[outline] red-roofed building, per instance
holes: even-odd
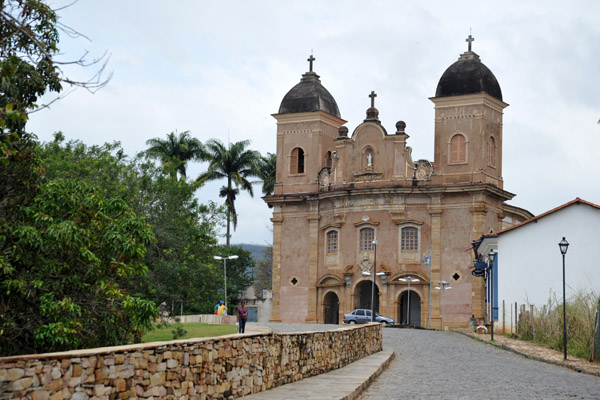
[[[484,236],[475,245],[476,257],[481,261],[486,261],[491,250],[497,252],[495,264],[496,285],[494,285],[495,298],[497,303],[497,325],[500,330],[503,322],[503,302],[505,306],[506,318],[506,330],[510,329],[511,315],[514,322],[515,314],[515,304],[532,304],[538,307],[548,303],[549,299],[557,299],[562,303],[562,257],[558,244],[564,236],[570,244],[566,256],[566,294],[568,298],[579,290],[600,292],[600,262],[595,254],[596,250],[600,248],[600,236],[598,232],[600,225],[600,205],[577,198],[576,199],[521,223]]]

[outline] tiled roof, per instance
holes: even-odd
[[[532,218],[521,223],[502,230],[497,232],[492,233],[483,235],[482,238],[493,237],[520,227],[527,224],[538,220],[546,216],[554,213],[558,211],[574,204],[584,204],[600,210],[600,205],[589,202],[577,197],[577,198],[560,206],[539,215]]]

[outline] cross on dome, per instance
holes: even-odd
[[[309,58],[306,60],[309,61],[309,72],[313,72],[313,61],[317,59],[315,58],[314,58],[312,54],[311,54]]]
[[[377,98],[377,95],[373,90],[369,96],[371,99],[371,108],[374,108],[374,101],[376,96]]]
[[[471,52],[472,50],[472,43],[475,39],[473,38],[471,34],[469,34],[468,38],[464,41],[468,42],[468,51]]]

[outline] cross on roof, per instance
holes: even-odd
[[[473,38],[471,34],[469,34],[468,39],[467,37],[466,42],[468,42],[468,51],[471,52],[472,43],[475,39]]]
[[[374,108],[374,101],[376,96],[377,98],[377,95],[373,90],[369,96],[371,99],[371,108]]]
[[[313,61],[317,59],[315,58],[314,58],[312,54],[311,54],[309,58],[306,60],[309,61],[309,72],[312,72],[313,70]]]

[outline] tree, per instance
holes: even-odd
[[[36,103],[39,97],[48,92],[60,93],[64,84],[76,87],[83,87],[93,92],[107,84],[111,77],[103,80],[103,74],[108,58],[106,54],[98,59],[89,62],[85,60],[86,52],[80,59],[63,61],[58,59],[61,55],[58,48],[59,30],[66,31],[70,37],[82,36],[75,30],[59,22],[55,11],[42,0],[1,0],[2,9],[0,13],[0,91],[3,95],[0,98],[0,122],[1,134],[14,133],[21,134],[24,129],[28,114],[40,106]],[[78,81],[68,78],[60,68],[61,65],[72,64],[86,67],[98,64],[102,66],[86,81]]]
[[[255,268],[255,263],[250,251],[245,250],[238,246],[220,246],[215,248],[215,254],[223,257],[227,257],[231,255],[237,255],[239,258],[227,260],[226,264],[227,272],[227,299],[223,299],[224,293],[224,266],[222,261],[214,260],[218,272],[219,278],[216,283],[219,288],[219,299],[226,300],[229,306],[230,314],[232,310],[231,305],[235,303],[240,299],[245,288],[252,284],[252,272]]]
[[[264,258],[258,261],[255,266],[254,271],[254,280],[255,294],[258,299],[263,299],[263,290],[272,290],[272,275],[273,253],[273,245],[269,245],[264,248]]]
[[[21,208],[18,217],[23,224],[2,232],[5,244],[0,261],[0,350],[3,355],[57,351],[122,344],[139,340],[144,329],[148,329],[152,320],[159,311],[153,303],[128,293],[127,289],[135,276],[146,274],[147,268],[143,261],[147,245],[155,241],[150,227],[132,211],[122,199],[105,197],[97,187],[90,183],[68,179],[56,179],[43,184],[39,193],[30,205]]]
[[[149,157],[155,159],[159,159],[175,180],[176,174],[179,173],[184,180],[186,176],[187,161],[198,160],[203,158],[205,153],[202,143],[197,139],[190,136],[189,131],[185,131],[178,135],[174,132],[169,133],[166,140],[158,138],[149,139],[146,143],[150,147],[145,151]]]
[[[215,267],[212,257],[216,244],[216,226],[222,226],[225,216],[225,207],[212,203],[200,204],[194,195],[199,185],[192,181],[174,180],[164,168],[159,167],[142,152],[132,159],[125,155],[119,143],[105,144],[101,146],[87,146],[79,141],[66,141],[60,132],[53,142],[41,146],[42,165],[50,179],[65,178],[81,180],[95,183],[103,193],[122,198],[130,207],[150,225],[156,239],[148,248],[144,261],[148,268],[147,274],[136,277],[130,290],[157,304],[165,302],[172,313],[183,308],[186,313],[212,313],[213,302],[222,286],[218,278],[220,269]]]
[[[262,193],[265,195],[269,195],[273,193],[276,180],[276,154],[268,153],[266,156],[262,156],[257,160],[256,165],[256,175],[261,179],[262,183]]]
[[[227,147],[217,139],[211,139],[206,144],[206,149],[205,160],[209,161],[209,165],[208,170],[197,178],[197,182],[202,183],[215,180],[226,179],[228,183],[220,189],[219,196],[225,198],[225,204],[227,208],[227,222],[226,245],[230,246],[231,231],[230,227],[232,220],[235,231],[237,224],[237,213],[235,207],[235,200],[240,188],[248,192],[253,198],[253,192],[252,185],[248,178],[256,176],[256,170],[255,161],[261,156],[258,152],[246,149],[250,142],[246,140],[231,144]]]

